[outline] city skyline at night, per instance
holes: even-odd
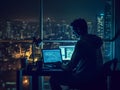
[[[3,84],[9,81],[9,76],[8,78],[2,72],[12,71],[14,71],[8,74],[12,74],[12,77],[16,77],[16,74],[15,71],[21,68],[21,59],[26,57],[29,62],[27,63],[29,64],[33,64],[33,61],[38,61],[42,60],[42,56],[41,51],[43,49],[48,49],[59,48],[59,46],[72,46],[74,47],[76,43],[79,38],[75,36],[71,27],[70,24],[74,19],[80,18],[84,18],[86,21],[88,25],[88,33],[97,35],[103,39],[104,39],[104,36],[108,37],[112,34],[108,32],[111,30],[106,31],[104,28],[106,26],[104,25],[105,15],[109,10],[105,8],[105,3],[107,7],[106,0],[56,0],[42,0],[43,2],[43,6],[41,9],[41,0],[3,0],[0,4],[0,78],[3,77],[0,82],[0,89],[1,90],[1,88],[7,88],[7,84],[5,85]],[[109,52],[112,51],[109,43],[104,45],[103,49],[102,47],[102,52],[106,52],[103,58],[107,60],[112,58],[110,57],[113,52]],[[42,40],[38,46],[36,44],[37,40]],[[9,89],[9,88],[6,90],[17,90],[15,85],[13,89]],[[12,81],[16,84],[16,78]],[[112,5],[111,4],[110,9],[111,11]],[[109,24],[111,22],[105,21]],[[100,15],[102,12],[103,16]],[[42,14],[41,10],[43,10]],[[113,19],[112,17],[111,20]],[[105,58],[108,57],[107,59]]]

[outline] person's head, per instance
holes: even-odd
[[[88,27],[86,21],[83,19],[80,18],[75,20],[71,23],[71,25],[75,33],[79,35],[79,36],[88,34]]]

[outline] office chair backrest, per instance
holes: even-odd
[[[117,64],[118,60],[116,58],[114,59],[113,59],[109,61],[107,61],[107,62],[103,64],[103,66],[98,74],[98,86],[96,87],[99,87],[98,90],[108,90],[108,88],[110,84],[109,85],[110,81],[108,84],[108,77],[111,77],[113,74],[115,70],[116,72]]]
[[[116,58],[107,62],[103,65],[103,72],[105,76],[111,75],[113,71],[114,73],[115,69],[116,71],[117,65],[118,60]]]

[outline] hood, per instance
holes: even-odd
[[[87,40],[87,44],[88,43],[93,46],[97,49],[101,47],[103,43],[102,39],[99,37],[98,36],[89,34],[90,35],[88,35],[84,38],[86,42]]]

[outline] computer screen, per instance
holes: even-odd
[[[44,49],[42,50],[43,62],[45,63],[49,63],[62,62],[61,50],[59,49]]]
[[[71,60],[71,59],[75,46],[71,45],[73,46],[59,46],[60,50],[61,48],[62,59],[65,60]]]

